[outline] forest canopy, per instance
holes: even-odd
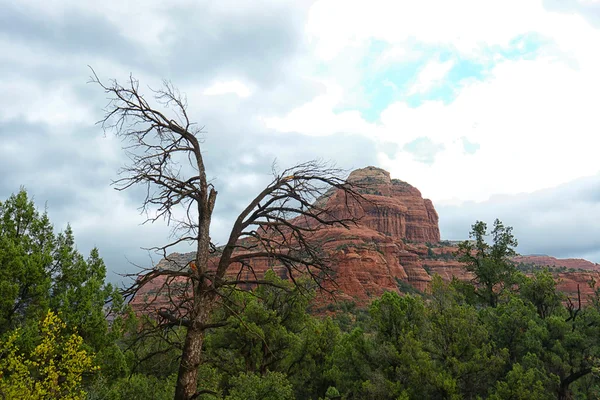
[[[600,292],[588,299],[568,299],[556,290],[556,282],[551,273],[543,270],[526,275],[506,263],[516,243],[510,228],[496,220],[491,241],[487,241],[487,226],[479,222],[473,226],[473,241],[462,243],[458,256],[463,257],[475,277],[472,282],[444,281],[436,275],[427,293],[402,294],[388,291],[364,309],[351,302],[334,303],[327,307],[317,307],[310,297],[319,296],[311,287],[300,287],[269,272],[264,279],[274,284],[237,292],[215,310],[224,325],[207,330],[197,387],[198,399],[543,399],[596,398],[600,393],[598,377],[600,362]],[[142,335],[141,325],[155,322],[131,314],[111,285],[105,283],[106,268],[96,248],[86,258],[78,252],[73,231],[68,225],[57,234],[47,214],[36,208],[24,189],[0,203],[0,335],[0,393],[7,398],[53,399],[172,399],[185,327],[172,327],[151,335]]]

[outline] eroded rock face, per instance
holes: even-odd
[[[330,193],[322,201],[326,201],[326,207],[340,218],[361,215],[358,225],[347,229],[340,227],[328,227],[319,233],[325,251],[331,255],[335,255],[335,284],[330,284],[327,288],[336,290],[338,299],[353,300],[363,304],[387,291],[398,291],[412,287],[423,292],[427,289],[432,278],[423,265],[423,258],[419,251],[428,254],[426,243],[430,245],[440,242],[438,216],[431,201],[423,198],[419,190],[407,183],[396,179],[391,179],[389,172],[375,167],[366,167],[352,172],[347,180],[356,185],[355,189],[365,197],[360,204],[348,200],[342,191]]]
[[[358,224],[347,229],[343,227],[327,227],[319,230],[313,239],[322,246],[325,253],[332,261],[333,281],[325,284],[326,288],[335,291],[337,300],[351,300],[363,305],[386,291],[406,292],[411,290],[428,291],[433,274],[438,274],[448,282],[454,277],[463,280],[470,280],[474,277],[452,255],[457,250],[456,243],[440,242],[438,215],[431,201],[423,198],[419,190],[407,183],[390,177],[388,172],[372,166],[353,171],[347,179],[356,185],[366,201],[361,204],[347,200],[341,191],[332,191],[318,201],[340,217],[348,217],[352,215],[363,215]],[[515,262],[530,263],[538,265],[562,266],[579,270],[575,272],[556,271],[556,276],[562,279],[559,288],[570,295],[577,294],[577,284],[585,296],[589,293],[587,282],[591,275],[599,275],[600,268],[595,264],[582,260],[558,260],[551,257],[528,256],[516,258]],[[194,258],[194,253],[170,255],[171,261],[161,261],[156,268],[188,268],[186,264]],[[252,269],[259,277],[271,268],[283,278],[287,277],[285,269],[280,266],[270,264],[268,260],[256,259],[252,261]],[[159,290],[164,282],[158,281],[143,289],[132,302],[138,309]],[[240,275],[240,279],[252,279],[249,273]],[[329,301],[324,297],[316,301],[321,303]]]
[[[362,203],[366,214],[360,224],[395,239],[405,239],[409,241],[436,243],[440,241],[440,234],[438,224],[439,219],[431,201],[423,198],[419,190],[406,182],[396,179],[391,179],[389,172],[382,169],[370,166],[362,169],[354,170],[347,179],[359,187],[358,191],[364,195],[367,201]],[[328,203],[328,207],[337,207],[344,206],[334,202],[342,200],[342,196],[333,196]]]

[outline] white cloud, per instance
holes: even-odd
[[[433,60],[425,65],[419,72],[414,84],[408,89],[408,94],[426,93],[441,83],[442,83],[454,65],[454,61],[452,60],[441,62],[437,60]]]
[[[326,91],[311,101],[299,107],[292,111],[284,117],[274,117],[262,118],[263,122],[268,128],[283,132],[298,132],[310,135],[327,135],[337,133],[365,133],[373,130],[373,125],[364,121],[358,111],[345,111],[337,113],[332,110],[343,101],[344,90],[340,86],[333,84],[326,84]]]
[[[346,47],[370,39],[379,39],[398,44],[414,37],[421,42],[454,46],[465,53],[477,52],[481,45],[507,44],[514,36],[528,32],[535,28],[543,2],[535,0],[526,1],[512,0],[497,2],[474,0],[445,1],[425,0],[417,2],[377,0],[366,2],[355,0],[322,0],[315,3],[310,11],[307,27],[308,32],[316,46],[318,56],[326,60],[331,60]]]
[[[435,164],[428,166],[414,160],[408,152],[400,151],[391,157],[388,150],[379,154],[381,166],[391,171],[393,176],[412,182],[435,201],[457,202],[469,200],[482,201],[497,193],[521,193],[552,187],[598,171],[596,150],[600,145],[597,119],[600,60],[592,50],[600,45],[600,33],[578,15],[547,12],[540,1],[512,1],[494,3],[471,0],[455,2],[434,1],[412,2],[390,2],[378,0],[369,3],[337,0],[320,0],[311,9],[306,31],[313,41],[316,56],[322,62],[340,69],[348,59],[348,68],[357,68],[356,54],[365,55],[364,44],[373,39],[391,43],[393,51],[380,58],[383,63],[411,54],[410,39],[459,51],[465,57],[486,58],[495,45],[505,46],[523,34],[535,33],[549,40],[534,59],[508,60],[501,56],[493,58],[495,64],[483,81],[464,81],[452,103],[427,102],[413,108],[402,102],[392,103],[383,111],[377,124],[367,123],[357,111],[334,112],[356,89],[343,83],[357,83],[338,79],[333,72],[325,80],[328,92],[283,117],[266,120],[268,127],[282,131],[295,131],[311,135],[332,133],[347,130],[368,136],[382,145],[393,142],[401,147],[419,137],[429,137],[433,142],[444,144],[444,150],[436,155]],[[424,93],[445,79],[454,62],[441,62],[436,59],[425,66],[411,89],[410,93]],[[462,137],[481,146],[475,154],[465,154]],[[336,15],[335,29],[331,23],[331,15]]]
[[[379,149],[379,165],[390,170],[393,176],[412,182],[438,205],[484,200],[499,193],[516,193],[551,187],[598,171],[596,150],[600,143],[597,120],[600,60],[595,49],[600,46],[600,34],[581,15],[547,12],[541,0],[511,0],[496,2],[478,0],[434,1],[345,0],[291,1],[282,6],[280,0],[201,2],[190,0],[163,1],[113,0],[98,3],[64,0],[46,2],[24,0],[14,5],[44,29],[27,31],[8,26],[6,38],[0,38],[0,63],[10,75],[0,83],[0,122],[6,125],[0,149],[15,159],[9,167],[23,172],[17,180],[47,197],[73,187],[81,172],[70,159],[46,171],[30,173],[23,167],[36,161],[22,155],[29,144],[12,133],[15,120],[28,123],[25,132],[41,126],[39,146],[65,139],[71,145],[65,153],[78,157],[90,148],[93,174],[104,188],[122,162],[119,140],[111,135],[78,141],[82,129],[101,117],[100,107],[106,103],[101,91],[84,88],[89,63],[105,78],[116,77],[123,81],[131,70],[144,86],[159,87],[160,77],[171,78],[188,97],[192,119],[207,124],[206,153],[223,182],[213,237],[225,237],[231,213],[265,182],[251,171],[269,172],[268,160],[276,154],[283,163],[317,154],[340,162],[342,167],[359,167]],[[165,240],[167,229],[158,224],[138,228],[137,202],[109,190],[90,190],[99,183],[90,183],[89,193],[79,188],[67,200],[57,199],[54,204],[84,204],[62,211],[87,241],[103,248],[148,246]],[[457,67],[462,59],[481,61],[492,67],[484,81],[462,81],[453,103],[428,101],[414,108],[400,101],[388,105],[376,123],[367,122],[359,110],[374,111],[372,87],[391,87],[381,92],[401,94],[407,85],[386,72],[403,73],[408,65],[428,62],[414,83],[411,93],[423,94],[445,80],[452,63],[424,58],[437,51],[452,53]],[[198,50],[204,57],[223,56],[215,70],[186,58],[189,69],[178,67],[180,41],[182,32],[195,32],[181,54],[225,34],[212,56]],[[511,61],[495,51],[530,33],[548,42],[533,59]],[[529,220],[545,223],[542,232],[553,230],[568,212],[580,226],[588,214],[561,205],[551,216],[536,201],[530,209],[541,211]],[[402,148],[421,136],[443,146],[432,165],[423,164]],[[73,26],[73,17],[99,21],[98,33],[78,44],[77,38],[66,34]],[[298,80],[268,75],[262,86],[254,70],[270,71],[273,59]],[[97,52],[94,42],[109,33],[127,44]],[[234,140],[254,150],[238,158],[227,158]],[[461,209],[496,210],[497,200],[474,207],[463,205]],[[464,138],[481,147],[473,154],[464,154]],[[228,24],[197,24],[193,14],[202,15],[205,21],[235,21]],[[264,64],[248,66],[259,49],[275,58],[255,58]],[[241,61],[235,56],[253,42],[257,46]],[[52,154],[46,149],[38,150],[38,161]],[[310,3],[314,2],[305,25],[303,19]],[[264,127],[282,132],[276,139]],[[285,132],[298,132],[314,136],[306,138]],[[304,39],[297,37],[302,27],[306,28]],[[334,135],[339,131],[364,136]],[[309,80],[319,83],[307,90]],[[526,52],[526,41],[517,43]],[[514,215],[528,216],[529,209]],[[129,254],[120,248],[112,253]],[[281,48],[272,45],[275,37]],[[257,119],[265,125],[256,128]]]
[[[0,91],[3,95],[0,99],[0,122],[17,119],[21,119],[31,123],[42,123],[53,127],[62,126],[84,125],[89,126],[96,118],[94,113],[88,105],[82,104],[72,87],[64,83],[54,83],[46,85],[39,85],[24,79],[0,82]]]
[[[383,129],[387,140],[392,140],[396,132],[396,142],[404,142],[418,136],[427,136],[446,145],[445,150],[437,156],[435,164],[426,169],[405,155],[399,153],[394,160],[381,154],[381,163],[397,176],[415,183],[427,195],[439,200],[449,199],[458,196],[464,200],[484,200],[494,193],[520,193],[551,187],[599,171],[595,151],[600,145],[595,114],[597,105],[596,94],[600,88],[600,81],[589,69],[584,73],[548,59],[543,58],[533,61],[508,61],[496,66],[489,80],[473,83],[463,89],[455,101],[447,105],[439,103],[428,103],[416,108],[410,108],[401,103],[391,105],[382,115]],[[465,155],[460,139],[463,135],[482,147],[473,155]]]
[[[407,42],[396,44],[389,44],[378,57],[373,64],[374,64],[374,68],[379,69],[391,66],[398,63],[405,63],[411,61],[416,61],[422,58],[424,54],[424,52],[413,47]]]
[[[203,95],[215,95],[234,94],[240,97],[244,98],[248,97],[252,94],[252,90],[248,86],[241,82],[233,80],[234,81],[224,81],[216,82],[206,89],[204,90]]]

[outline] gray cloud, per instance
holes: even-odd
[[[340,168],[351,169],[377,164],[377,151],[392,151],[391,146],[378,147],[374,142],[362,136],[343,134],[315,137],[292,133],[281,134],[265,128],[257,116],[281,116],[322,92],[322,85],[305,79],[302,71],[309,57],[303,34],[308,2],[292,6],[271,2],[259,2],[246,12],[225,12],[226,6],[216,7],[214,2],[197,2],[185,7],[168,5],[165,9],[134,17],[141,26],[165,25],[155,42],[141,42],[128,36],[126,26],[103,14],[86,7],[86,3],[66,4],[56,17],[50,18],[40,9],[0,0],[0,89],[17,82],[19,89],[0,98],[0,199],[4,199],[24,185],[42,209],[47,202],[50,216],[57,230],[62,230],[68,222],[72,223],[80,250],[85,253],[97,245],[108,266],[111,281],[119,281],[117,273],[136,271],[127,261],[142,265],[149,265],[148,254],[138,248],[164,244],[168,239],[169,229],[161,222],[142,226],[143,218],[137,211],[144,195],[141,189],[118,193],[109,187],[124,159],[119,141],[110,136],[105,138],[94,122],[100,118],[107,99],[97,86],[86,84],[89,73],[86,65],[91,64],[103,79],[116,77],[122,80],[131,72],[145,85],[155,86],[164,78],[169,79],[188,95],[192,119],[206,127],[204,153],[209,176],[219,191],[212,232],[214,241],[223,242],[233,218],[270,179],[271,165],[276,158],[281,169],[314,158],[335,161]],[[530,242],[532,251],[554,254],[595,254],[593,239],[583,239],[577,246],[573,238],[599,237],[587,214],[580,214],[585,208],[581,199],[597,205],[600,195],[591,183],[572,186],[560,193],[517,197],[457,208],[439,207],[443,235],[448,238],[464,238],[476,218],[492,221],[497,216],[514,226],[523,246]],[[234,95],[204,96],[201,91],[215,80],[240,80],[252,86],[253,94],[246,99]],[[432,160],[437,149],[434,143],[417,143],[407,149],[424,162]],[[72,118],[60,122],[57,112],[72,112]],[[543,240],[550,235],[554,247]],[[521,225],[516,222],[524,219],[530,224]],[[62,98],[65,103],[55,102],[55,97]]]
[[[114,78],[126,79],[129,72],[140,78],[142,86],[155,85],[164,77],[188,94],[192,119],[206,127],[204,153],[209,176],[219,191],[212,232],[214,241],[223,242],[234,217],[270,179],[271,165],[276,158],[281,169],[314,158],[336,161],[339,167],[348,169],[376,163],[374,142],[361,137],[340,134],[316,138],[295,134],[281,134],[266,130],[257,116],[283,115],[323,90],[321,85],[306,81],[298,71],[306,56],[302,36],[306,8],[261,4],[251,13],[220,13],[207,2],[185,8],[171,8],[159,17],[166,21],[165,33],[153,49],[127,38],[122,28],[104,16],[82,8],[69,7],[60,18],[50,18],[35,8],[24,9],[0,0],[3,11],[0,16],[0,48],[7,47],[0,55],[1,85],[16,82],[27,87],[4,99],[0,111],[0,170],[4,172],[0,185],[0,198],[4,199],[24,185],[41,209],[46,205],[57,232],[72,223],[80,251],[87,253],[94,246],[98,246],[107,264],[111,281],[119,281],[118,273],[136,271],[129,263],[149,265],[148,254],[138,248],[165,244],[170,231],[162,222],[140,226],[144,219],[137,210],[143,198],[143,190],[139,188],[125,192],[116,192],[108,186],[126,159],[119,149],[120,143],[109,135],[105,138],[94,122],[101,118],[106,99],[99,87],[86,84],[89,73],[85,65],[92,64],[102,79]],[[238,79],[250,84],[255,92],[245,100],[234,95],[204,96],[198,90],[220,79]],[[50,96],[62,96],[66,104],[58,104],[74,113],[72,121],[57,121],[52,107],[44,109],[50,102]],[[93,116],[83,121],[78,113],[81,108]],[[184,245],[177,250],[190,251]]]
[[[490,227],[496,217],[508,225],[514,227],[514,233],[519,241],[519,251],[523,254],[545,254],[557,257],[565,257],[586,258],[595,262],[600,262],[600,226],[597,222],[600,218],[600,175],[583,178],[552,188],[529,193],[506,196],[494,196],[487,201],[478,203],[470,202],[457,206],[436,206],[440,217],[440,227],[443,238],[461,240],[467,238],[472,224],[477,220],[486,221]]]
[[[50,18],[31,9],[21,7],[16,3],[3,2],[0,17],[0,35],[29,48],[40,48],[50,47],[56,52],[70,55],[77,54],[100,55],[108,57],[142,61],[143,58],[147,58],[138,46],[136,46],[119,33],[119,28],[103,16],[84,12],[73,9],[69,10],[60,18]]]
[[[271,87],[279,83],[284,72],[283,65],[292,63],[301,49],[304,15],[290,11],[289,7],[272,5],[269,9],[263,9],[259,4],[253,12],[237,15],[233,14],[225,15],[214,10],[208,1],[191,8],[173,8],[169,10],[170,19],[178,23],[170,25],[167,35],[169,39],[168,53],[170,76],[183,76],[187,80],[203,80],[207,77],[237,75],[266,87]]]

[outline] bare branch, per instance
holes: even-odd
[[[188,400],[194,398],[204,330],[223,326],[223,321],[212,321],[213,310],[221,299],[242,286],[275,285],[256,273],[255,263],[283,271],[295,286],[300,288],[297,278],[308,277],[324,290],[328,290],[322,282],[331,281],[333,260],[326,256],[320,245],[323,229],[329,227],[352,227],[362,215],[362,204],[366,201],[358,188],[345,180],[346,172],[322,161],[311,161],[277,172],[273,163],[273,179],[248,205],[235,220],[226,244],[218,249],[210,239],[210,224],[218,193],[207,179],[200,140],[203,130],[189,120],[187,99],[167,80],[160,89],[151,89],[152,100],[148,100],[140,91],[139,82],[131,75],[124,86],[114,80],[104,84],[92,68],[91,82],[100,86],[109,97],[104,116],[98,123],[106,133],[113,133],[123,141],[123,150],[130,160],[119,172],[119,178],[113,182],[115,189],[121,191],[140,184],[146,191],[140,210],[146,217],[145,222],[155,222],[162,218],[172,228],[172,242],[151,248],[166,260],[162,266],[135,276],[135,283],[123,292],[127,297],[147,296],[139,311],[153,315],[155,329],[169,329],[179,326],[187,328],[186,340],[183,348],[175,398]],[[194,244],[196,253],[188,259],[178,260],[168,254],[172,248],[183,243]],[[342,207],[327,207],[333,197]]]

